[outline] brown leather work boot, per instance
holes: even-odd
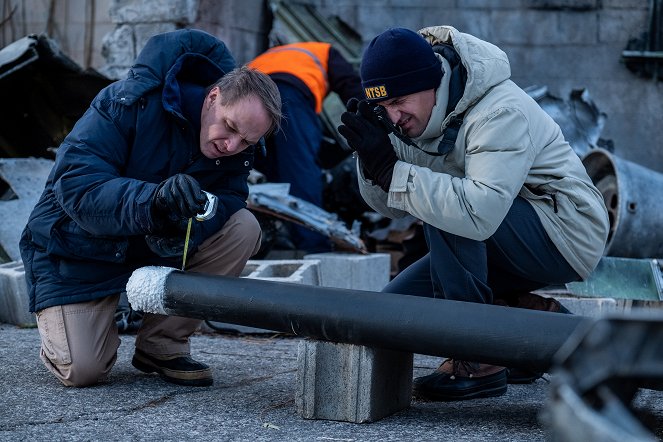
[[[486,397],[502,396],[507,390],[507,380],[506,371],[504,367],[465,361],[461,361],[449,358],[445,360],[436,371],[429,375],[417,378],[413,381],[413,390],[415,397],[432,400],[444,401],[463,400]]]
[[[160,375],[162,379],[168,382],[180,385],[189,386],[209,386],[213,385],[213,376],[210,367],[203,363],[194,360],[189,356],[177,356],[173,357],[150,355],[140,350],[136,349],[132,361],[132,365],[139,370],[149,374],[155,372]]]
[[[519,293],[515,293],[499,298],[495,299],[493,304],[496,305],[543,311],[558,313],[571,314],[571,312],[558,301],[551,297],[546,297],[527,292],[523,292]]]
[[[571,312],[555,299],[550,297],[545,297],[532,293],[519,293],[516,297],[513,307],[520,308],[542,311],[545,311],[559,313],[570,314]]]

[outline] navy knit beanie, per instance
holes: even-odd
[[[365,97],[370,102],[375,102],[402,96],[430,89],[437,88],[443,75],[440,61],[433,51],[431,46],[420,34],[404,28],[391,28],[376,36],[370,43],[364,52],[361,64],[361,79]]]

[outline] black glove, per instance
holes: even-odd
[[[346,106],[347,111],[352,113],[356,113],[357,111],[358,104],[360,100],[354,97],[352,97],[347,101]]]
[[[198,182],[191,176],[184,174],[177,174],[167,179],[160,183],[155,193],[152,205],[153,208],[161,218],[167,218],[173,215],[177,218],[191,218],[204,211],[206,198]]]
[[[359,101],[357,105],[357,112],[344,112],[341,117],[342,125],[338,127],[339,133],[344,136],[349,146],[356,151],[362,163],[366,177],[373,180],[377,184],[387,193],[391,183],[394,165],[398,159],[388,136],[370,104],[365,101]]]

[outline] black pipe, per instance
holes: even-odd
[[[550,368],[554,354],[586,317],[563,314],[387,293],[313,286],[253,279],[218,276],[184,272],[174,269],[164,276],[162,287],[147,295],[151,302],[145,302],[136,283],[132,283],[138,272],[149,272],[164,268],[146,267],[136,271],[127,286],[128,297],[135,309],[261,328],[323,340],[377,347],[414,353],[450,357],[465,360],[544,371]],[[153,307],[155,297],[161,299],[163,310]]]

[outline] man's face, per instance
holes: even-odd
[[[427,90],[400,97],[389,99],[378,103],[385,108],[392,122],[399,127],[404,134],[411,138],[419,137],[425,129],[431,116],[432,110],[435,104],[435,89]]]
[[[220,105],[220,89],[216,87],[209,92],[204,101],[201,114],[200,148],[203,155],[211,159],[233,155],[241,152],[251,145],[256,144],[263,135],[269,130],[271,123],[269,116],[261,101],[253,95],[242,98],[232,105]]]

